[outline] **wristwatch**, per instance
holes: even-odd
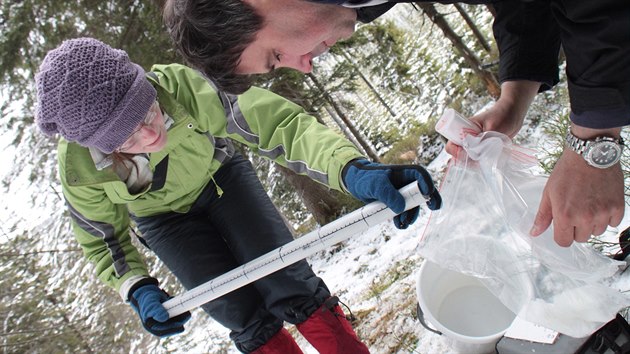
[[[583,157],[588,164],[597,168],[604,169],[612,166],[619,162],[622,154],[622,149],[624,145],[624,142],[622,138],[617,139],[610,137],[599,137],[586,140],[578,138],[569,131],[567,134],[566,139],[567,146],[572,150]]]

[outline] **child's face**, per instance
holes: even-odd
[[[156,101],[151,107],[144,120],[132,134],[116,151],[131,154],[156,152],[161,150],[166,145],[167,139],[167,135],[164,118],[158,103]]]

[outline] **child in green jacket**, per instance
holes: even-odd
[[[46,56],[36,77],[38,101],[36,120],[41,130],[48,135],[61,134],[58,152],[61,182],[72,220],[74,233],[85,254],[95,265],[99,278],[117,291],[136,311],[148,331],[161,337],[182,332],[189,313],[170,318],[162,305],[169,297],[149,273],[129,235],[130,220],[134,220],[142,235],[141,241],[161,259],[187,289],[195,287],[291,241],[292,236],[258,180],[251,164],[233,149],[231,139],[247,145],[256,153],[330,187],[353,195],[366,202],[380,200],[399,214],[395,219],[397,227],[405,227],[417,219],[418,209],[404,211],[404,201],[396,189],[416,180],[431,209],[440,208],[440,199],[429,175],[420,166],[391,166],[372,163],[364,159],[352,143],[319,123],[296,105],[268,91],[254,88],[239,96],[217,92],[211,82],[192,69],[176,64],[154,66],[149,74],[130,61],[126,54],[90,37],[68,40]],[[239,350],[246,353],[301,353],[300,349],[283,326],[284,321],[291,323],[321,352],[366,353],[368,348],[359,340],[321,278],[316,276],[306,261],[301,261],[203,305],[203,309],[213,318],[232,331],[230,336]]]

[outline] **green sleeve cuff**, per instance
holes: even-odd
[[[336,151],[331,162],[329,166],[328,172],[330,188],[340,191],[344,193],[349,194],[349,192],[345,189],[342,178],[342,171],[345,166],[351,161],[358,158],[366,158],[357,150],[353,148],[344,148]]]

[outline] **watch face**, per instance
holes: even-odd
[[[602,168],[606,168],[611,166],[618,162],[620,158],[621,154],[621,148],[617,143],[608,141],[599,141],[597,142],[593,142],[591,147],[588,150],[585,155],[585,159],[592,165],[596,167]]]

